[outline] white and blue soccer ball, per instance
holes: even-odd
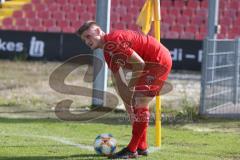
[[[117,146],[117,142],[115,138],[110,134],[101,134],[97,136],[94,143],[94,148],[97,154],[108,156],[113,154],[116,150]]]

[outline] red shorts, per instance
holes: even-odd
[[[144,96],[153,97],[159,94],[162,88],[166,81],[171,70],[172,64],[172,59],[168,57],[164,60],[164,63],[146,63],[142,76],[138,78],[137,82],[135,86],[135,96]]]

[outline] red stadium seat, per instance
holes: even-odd
[[[224,17],[224,9],[220,9],[219,12],[219,18]]]
[[[28,25],[31,26],[33,27],[31,28],[35,28],[39,26],[42,26],[42,24],[41,20],[37,19],[28,19]]]
[[[190,22],[190,18],[188,16],[184,16],[180,15],[181,16],[177,16],[176,19],[177,23],[180,24],[188,25]]]
[[[47,6],[49,11],[53,12],[60,11],[60,4],[54,3],[49,3]]]
[[[17,27],[15,25],[11,25],[9,26],[2,26],[2,29],[9,30],[17,30]]]
[[[26,25],[18,25],[20,26],[16,26],[15,29],[21,31],[31,31],[32,30],[31,27],[30,27]]]
[[[94,6],[87,6],[87,12],[92,13],[90,14],[95,14],[96,10],[96,7]]]
[[[57,26],[52,26],[48,28],[47,31],[50,32],[61,32],[61,28]]]
[[[120,1],[116,0],[115,1],[111,1],[111,5],[112,7],[110,8],[118,6],[119,4],[120,6]]]
[[[68,27],[69,25],[70,27],[70,22],[66,20],[57,20],[57,26],[58,26],[63,29],[64,28]]]
[[[208,8],[208,0],[203,0],[199,2],[201,3],[200,4],[201,8]]]
[[[65,4],[67,5],[69,3],[68,0],[55,0],[56,3]]]
[[[26,26],[27,24],[27,22],[25,18],[17,18],[15,21],[16,26]]]
[[[74,7],[74,11],[78,13],[85,12],[87,12],[87,7],[83,5],[75,5]]]
[[[111,21],[120,22],[120,14],[116,13],[113,13],[110,15]]]
[[[30,10],[34,10],[33,9],[34,4],[33,6],[30,2],[30,4],[26,4],[21,8],[25,11]]]
[[[70,26],[63,28],[62,31],[68,33],[72,33],[77,32],[75,31],[79,28],[75,28],[73,27]]]
[[[42,0],[42,3],[44,3],[48,5],[54,3],[54,1],[52,0]]]
[[[223,26],[228,26],[232,24],[232,18],[224,16],[225,17],[220,18],[219,20],[220,24],[225,25]]]
[[[206,8],[199,8],[195,10],[196,12],[196,16],[204,17],[207,18],[208,14],[208,9]]]
[[[235,36],[240,36],[240,27],[238,26],[234,26],[230,31],[230,33],[237,35]]]
[[[195,15],[195,11],[194,13],[195,10],[191,8],[183,8],[182,11],[183,16],[186,16],[190,17]]]
[[[237,16],[235,20],[234,20],[232,25],[235,26],[240,26],[240,15],[238,18]]]
[[[59,11],[54,11],[56,12],[52,12],[52,18],[56,20],[64,20],[65,18],[65,16],[63,12]]]
[[[195,9],[198,8],[200,8],[200,1],[198,0],[188,0],[187,3],[187,7]]]
[[[32,28],[33,31],[42,32],[46,32],[47,31],[45,27],[43,26],[37,26]]]
[[[174,16],[176,16],[180,15],[181,11],[179,8],[171,7],[169,9],[168,7],[168,11],[169,15]]]
[[[178,32],[179,33],[184,31],[184,29],[183,25],[178,25],[180,24],[171,26],[171,31],[174,32]]]
[[[128,7],[127,9],[127,13],[128,13],[132,14],[136,16],[139,15],[140,11],[141,11],[140,8],[132,6],[133,7]],[[119,14],[119,12],[116,12],[115,9],[112,9],[112,13]]]
[[[143,4],[144,6],[145,0],[131,0],[135,7],[136,6],[141,6],[142,8]]]
[[[186,5],[186,0],[174,0],[173,3],[174,7],[176,8],[176,7],[180,9],[180,8],[184,8]]]
[[[75,21],[71,21],[70,25],[74,28],[78,29],[83,23],[82,21],[76,20]]]
[[[160,12],[161,10],[161,16],[164,16],[168,14],[168,8],[161,8]]]
[[[41,0],[32,0],[32,3],[37,4],[44,2]]]
[[[220,28],[220,34],[224,34],[225,35],[228,31],[228,26],[224,25],[221,25]]]
[[[70,5],[63,5],[61,8],[64,13],[66,13],[73,12],[74,8]]]
[[[217,38],[220,39],[226,39],[227,38],[227,34],[226,34],[221,33],[217,35]]]
[[[169,31],[170,29],[170,25],[167,23],[162,23],[161,26],[161,33],[163,33],[164,31],[164,33]]]
[[[115,29],[125,29],[126,27],[126,23],[124,22],[116,22],[118,23],[113,23],[114,30]]]
[[[229,6],[230,9],[228,10],[238,10],[240,7],[240,1],[238,0],[233,0],[228,3],[230,3],[229,5],[230,7]]]
[[[173,25],[176,23],[175,17],[171,15],[167,15],[169,16],[162,17],[162,19],[163,23],[167,23]]]
[[[71,20],[79,20],[79,16],[78,13],[71,11],[72,12],[67,12],[65,16],[66,19]]]
[[[127,7],[121,6],[119,7],[117,7],[113,8],[113,12],[120,13],[127,13]]]
[[[43,21],[43,26],[47,27],[45,28],[49,28],[55,26],[56,26],[56,24],[54,20],[50,19],[43,19],[42,23]]]
[[[12,26],[14,22],[13,23],[13,19],[9,17],[10,18],[7,18],[3,19],[2,24],[4,26]]]
[[[173,6],[173,4],[171,0],[161,0],[160,3],[161,6],[164,7],[168,8],[169,7]]]
[[[79,3],[79,0],[68,0],[69,5],[70,4],[74,4],[75,5]]]
[[[181,32],[180,35],[180,39],[190,39],[188,40],[193,39],[195,38],[195,33],[187,32]]]
[[[233,18],[237,17],[237,15],[236,10],[231,10],[227,9],[229,10],[224,10],[223,14],[224,16],[229,18]]]
[[[29,19],[35,19],[36,17],[36,12],[31,10],[29,10],[25,12],[25,17]]]
[[[140,30],[140,26],[139,28],[135,23],[135,25],[133,24],[131,25],[127,25],[127,29],[134,30],[135,31],[139,31]]]
[[[227,35],[227,38],[230,39],[234,39],[238,36],[234,33],[229,32]]]
[[[50,16],[50,12],[48,11],[40,11],[37,13],[37,17],[41,19],[48,19],[52,16]]]
[[[90,20],[88,19],[93,19],[93,14],[92,13],[84,12],[80,14],[80,18],[85,21]]]
[[[121,5],[131,7],[129,6],[134,6],[131,0],[122,0],[120,1]],[[117,0],[115,0],[115,1],[116,1]]]
[[[192,24],[190,25],[185,26],[185,31],[188,32],[195,33],[199,32],[198,27],[197,25]]]
[[[35,9],[37,12],[46,10],[47,8],[45,4],[41,3],[37,4],[35,4]]]
[[[179,38],[179,34],[180,33],[176,32],[168,31],[170,32],[166,32],[165,37],[165,38],[170,39],[178,39]]]
[[[195,25],[199,25],[204,24],[206,19],[203,17],[199,16],[195,15],[197,16],[192,16],[191,19],[191,24]]]
[[[202,35],[203,34],[207,33],[207,29],[208,30],[206,25],[202,25],[199,27],[199,31]]]
[[[89,5],[96,6],[96,0],[82,0],[82,3],[88,4]]]
[[[120,21],[130,23],[131,24],[135,22],[133,17],[131,16],[133,15],[125,14],[121,14],[120,17]]]
[[[204,39],[206,35],[201,33],[196,33],[195,38],[197,40],[203,40]]]
[[[14,19],[19,18],[23,18],[24,17],[23,12],[22,10],[16,10],[18,11],[14,11],[13,16],[13,18],[16,18]]]

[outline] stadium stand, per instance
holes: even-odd
[[[96,5],[95,0],[9,0],[2,4],[2,8],[0,8],[0,29],[13,30],[47,32],[59,32],[72,33],[85,21],[91,19],[95,19]],[[208,2],[208,0],[161,0],[161,11],[162,19],[161,36],[162,38],[187,39],[193,39],[202,40],[207,33]],[[136,23],[136,19],[145,1],[146,0],[112,0],[111,13],[111,29],[128,29],[139,30],[135,23]],[[235,38],[240,35],[240,0],[220,0],[220,7],[219,20],[221,27],[221,33],[219,34],[219,38]]]

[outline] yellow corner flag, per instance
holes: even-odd
[[[154,33],[155,37],[159,42],[160,40],[160,22],[161,18],[160,9],[160,0],[146,0],[146,1],[139,15],[136,23],[141,27],[143,33],[147,35],[151,28],[152,21],[154,21]],[[157,147],[160,147],[161,145],[161,100],[160,96],[157,96],[156,98],[155,125],[155,143]]]
[[[136,24],[142,28],[142,32],[147,35],[151,28],[152,21],[156,21],[159,22],[159,28],[160,26],[160,21],[161,17],[160,12],[160,0],[146,0],[146,1],[137,19],[137,20]],[[159,39],[156,37],[159,41],[160,39],[159,37]],[[156,31],[155,34],[156,36]],[[160,31],[159,34],[160,36]]]

